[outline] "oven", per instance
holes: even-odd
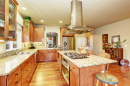
[[[62,74],[68,85],[69,85],[69,61],[67,59],[63,58],[62,59]]]

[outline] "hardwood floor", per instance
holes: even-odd
[[[35,71],[35,72],[30,82],[29,86],[68,86],[62,75],[60,73],[59,68],[57,62],[46,62],[42,63],[38,63],[37,68]]]
[[[63,77],[60,73],[59,70],[57,63],[58,62],[45,62],[43,63],[38,63],[37,68],[35,71],[35,72],[29,85],[30,86],[68,86]],[[115,76],[119,79],[119,82],[117,86],[130,86],[130,67],[124,67],[119,65],[111,64],[110,63],[109,69],[109,73]],[[110,86],[115,86],[113,85],[107,85]]]
[[[130,86],[130,67],[125,67],[120,65],[110,64],[109,69],[108,68],[109,73],[113,75],[119,79],[119,82],[117,86]],[[114,85],[110,85],[108,86],[112,86]]]

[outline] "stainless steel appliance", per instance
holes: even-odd
[[[63,50],[75,50],[75,38],[73,37],[62,37],[62,40]]]
[[[69,85],[69,61],[64,58],[62,58],[62,74],[68,85]]]

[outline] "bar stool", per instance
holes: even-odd
[[[96,75],[97,81],[96,86],[100,85],[99,84],[99,80],[100,81],[105,83],[105,86],[108,86],[108,84],[112,84],[116,86],[117,86],[117,85],[119,81],[116,77],[108,73],[99,73],[97,74]]]

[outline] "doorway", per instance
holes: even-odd
[[[57,48],[58,42],[58,33],[53,32],[49,32],[48,34],[47,32],[47,48]]]

